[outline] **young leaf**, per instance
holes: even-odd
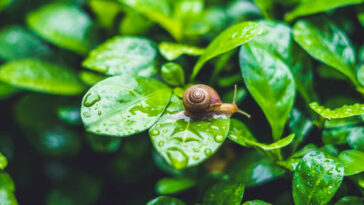
[[[160,196],[148,202],[146,205],[185,205],[185,203],[184,203],[178,199],[173,197],[165,196]]]
[[[177,178],[163,178],[158,181],[155,188],[157,193],[163,195],[173,194],[178,193],[182,191],[186,190],[196,185],[197,181],[190,178],[185,178],[179,177]]]
[[[291,143],[294,138],[295,134],[292,134],[275,142],[271,144],[266,144],[257,142],[256,140],[252,135],[247,127],[240,121],[235,119],[231,119],[230,129],[228,137],[231,140],[245,147],[256,147],[260,148],[264,150],[272,150],[281,148],[286,146]]]
[[[82,101],[81,112],[82,119],[87,131],[101,135],[106,135],[122,137],[129,136],[146,130],[156,122],[165,109],[171,97],[171,90],[165,84],[153,79],[142,77],[133,78],[120,76],[114,76],[106,79],[98,83],[89,90],[85,95]]]
[[[162,56],[166,58],[167,60],[172,61],[176,59],[182,55],[185,54],[193,56],[197,56],[202,55],[205,51],[205,49],[193,46],[189,46],[189,45],[175,43],[169,42],[161,42],[158,47],[160,52]]]
[[[292,185],[292,189],[294,201],[296,205],[321,204],[327,204],[331,199],[340,186],[342,182],[344,173],[344,168],[340,162],[333,158],[321,152],[312,151],[304,156],[297,166],[294,172],[293,180]]]
[[[173,86],[183,86],[185,81],[184,73],[183,69],[179,64],[170,62],[163,65],[162,64],[161,71],[161,75],[163,80],[169,84]]]
[[[273,138],[276,142],[281,136],[288,116],[292,108],[295,96],[295,86],[294,79],[290,71],[288,57],[289,59],[291,45],[290,28],[284,24],[272,21],[262,21],[258,22],[263,26],[263,31],[262,35],[254,39],[241,47],[239,55],[240,68],[246,85],[250,93],[261,108],[265,114],[272,128]]]
[[[253,200],[251,201],[247,201],[242,204],[243,205],[271,205],[273,204],[260,200]]]
[[[356,150],[345,150],[339,154],[338,159],[344,164],[345,172],[345,176],[353,175],[364,171],[364,152],[363,152]]]
[[[240,205],[244,194],[244,184],[237,182],[219,182],[211,187],[205,194],[203,200],[202,205]]]
[[[0,190],[8,190],[10,192],[14,192],[15,190],[15,185],[12,179],[8,173],[4,172],[0,172],[0,182],[1,180],[0,186]],[[0,199],[0,203],[1,205],[1,201]]]
[[[7,161],[6,157],[1,153],[0,154],[0,170],[4,170],[6,167],[8,162]]]
[[[249,41],[255,37],[260,35],[262,32],[262,30],[258,23],[252,22],[247,21],[239,24],[234,25],[228,28],[218,35],[209,45],[206,49],[204,53],[198,60],[194,67],[192,72],[191,79],[193,80],[199,72],[202,67],[206,62],[212,58],[229,51]]]
[[[333,205],[355,205],[364,204],[364,199],[357,196],[346,196],[342,198]]]
[[[82,65],[87,68],[109,75],[134,75],[149,76],[153,73],[154,63],[157,53],[156,49],[152,42],[146,38],[134,37],[127,37],[117,36],[110,39],[103,43],[95,49],[91,51],[87,58],[83,61]]]
[[[313,57],[318,60],[334,68],[342,73],[346,76],[356,85],[358,84],[357,82],[355,70],[354,71],[355,57],[354,50],[350,40],[342,30],[327,19],[323,17],[316,17],[303,20],[299,20],[293,27],[293,36],[295,41],[308,53]]]
[[[301,3],[292,10],[285,15],[285,20],[290,22],[291,21],[292,21],[296,18],[302,16],[310,15],[326,11],[332,10],[338,8],[347,6],[352,5],[359,4],[364,2],[363,0],[312,0],[307,0],[303,1],[297,1]]]
[[[317,102],[313,102],[309,104],[310,108],[323,117],[329,120],[334,119],[340,118],[344,118],[359,115],[363,115],[364,113],[364,104],[360,104],[358,103],[351,105],[345,105],[336,109],[332,110],[323,106],[320,106]]]
[[[30,12],[27,17],[26,21],[29,27],[46,40],[62,48],[70,50],[75,52],[79,54],[86,54],[92,46],[92,40],[89,34],[89,31],[92,26],[92,22],[89,16],[85,12],[75,5],[67,3],[55,2],[44,6],[37,10]]]
[[[36,36],[32,33],[26,29],[22,27],[17,25],[13,25],[0,30],[0,58],[2,59],[9,60],[25,58],[32,57],[48,57],[52,55],[52,50],[42,41]]]
[[[81,93],[85,88],[78,79],[76,74],[69,69],[64,67],[59,66],[51,63],[39,60],[33,59],[22,59],[20,60],[14,60],[0,66],[0,79],[5,82],[16,87],[24,89],[33,91],[53,94],[66,95],[77,95]]]

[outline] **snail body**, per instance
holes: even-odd
[[[197,84],[190,87],[186,90],[183,96],[183,102],[185,109],[185,115],[189,116],[189,117],[202,119],[215,114],[219,115],[223,115],[230,116],[237,112],[245,115],[250,119],[250,115],[239,109],[235,103],[236,89],[235,85],[234,99],[232,103],[222,103],[220,98],[218,94],[212,87],[205,85],[201,84]]]

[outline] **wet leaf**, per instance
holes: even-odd
[[[180,169],[197,165],[204,161],[216,152],[216,151],[222,144],[225,140],[229,131],[230,119],[224,115],[218,115],[206,120],[193,120],[186,116],[182,112],[171,114],[167,114],[161,117],[155,125],[149,130],[149,134],[156,150],[162,155],[166,162],[175,168]],[[174,107],[173,110],[178,110],[183,109],[183,104],[181,103],[182,99],[175,98],[173,103],[167,108],[167,112],[170,106]],[[181,109],[175,109],[179,107]]]
[[[0,204],[9,205],[18,205],[18,203],[15,197],[15,194],[14,193],[4,189],[0,189]]]
[[[0,66],[0,79],[5,82],[16,87],[23,89],[39,92],[54,94],[65,95],[77,95],[84,91],[84,87],[79,81],[76,74],[68,68],[47,62],[39,60],[33,59],[22,59],[20,60],[14,60]]]
[[[249,41],[255,37],[258,36],[262,33],[262,29],[258,23],[246,21],[242,23],[234,25],[228,28],[218,35],[209,45],[206,49],[204,53],[198,60],[194,67],[192,72],[191,79],[194,79],[201,69],[204,64],[209,60],[219,55],[227,52]]]
[[[148,202],[147,205],[185,205],[185,203],[184,203],[178,199],[173,197],[165,196],[160,196]]]
[[[289,118],[289,127],[291,131],[291,132],[296,134],[296,136],[292,144],[293,144],[293,150],[295,151],[298,147],[305,139],[312,130],[314,126],[312,120],[303,115],[302,111],[296,108],[294,108],[291,112]]]
[[[270,205],[272,204],[261,200],[253,200],[251,201],[247,201],[242,204],[244,205]]]
[[[237,182],[219,182],[208,189],[204,196],[202,205],[240,205],[244,194],[244,188],[245,190],[244,184]]]
[[[357,205],[362,204],[364,203],[364,199],[357,196],[346,196],[342,198],[333,205]]]
[[[362,151],[364,152],[364,127],[352,127],[348,136],[347,137],[347,142],[351,148]]]
[[[156,49],[152,42],[146,38],[136,37],[127,37],[117,36],[108,40],[100,45],[95,49],[91,51],[87,58],[83,61],[82,65],[87,68],[93,70],[110,75],[126,75],[133,76],[137,75],[144,76],[149,76],[154,73],[154,63],[157,53]]]
[[[196,180],[189,178],[185,178],[179,177],[177,178],[163,178],[158,181],[155,188],[157,193],[162,195],[167,194],[173,194],[181,192],[191,188],[192,187],[196,185]]]
[[[189,46],[189,45],[175,43],[169,42],[161,42],[158,47],[160,52],[161,52],[161,55],[167,59],[167,60],[172,61],[176,59],[182,55],[187,54],[185,55],[197,56],[201,55],[206,51],[204,50],[206,49],[193,46]]]
[[[52,55],[52,51],[47,45],[31,32],[21,26],[14,25],[0,30],[0,58],[7,60],[19,59],[23,58],[34,57],[48,57]]]
[[[156,80],[143,77],[138,77],[134,78],[119,76],[114,76],[106,79],[98,83],[89,90],[85,95],[82,101],[81,114],[82,119],[87,131],[97,134],[122,137],[129,136],[143,131],[147,129],[155,123],[164,111],[171,97],[171,90],[164,84]]]
[[[259,23],[263,28],[262,35],[254,39],[241,47],[239,55],[240,68],[246,85],[251,95],[262,109],[272,128],[273,138],[276,142],[281,136],[288,116],[292,108],[295,96],[295,88],[294,79],[289,68],[289,54],[291,45],[290,28],[284,24],[272,21],[260,21]]]
[[[15,192],[15,185],[12,179],[8,173],[4,172],[0,172],[0,182],[1,180],[0,186],[0,190],[6,190],[10,192]],[[0,203],[1,205],[1,201],[0,199]]]
[[[329,0],[318,0],[320,1],[314,0],[307,0],[303,1],[298,1],[300,2],[292,11],[288,12],[285,16],[285,20],[287,21],[291,21],[297,18],[298,17],[303,16],[310,15],[326,11],[328,11],[342,7],[358,4],[363,3],[364,1],[362,0],[333,0],[335,1]]]
[[[339,154],[338,159],[343,163],[345,170],[345,176],[353,175],[364,171],[364,163],[363,165],[364,159],[364,152],[363,152],[356,150],[345,150]]]
[[[183,69],[179,64],[170,62],[170,63],[163,64],[161,68],[161,75],[163,80],[169,84],[173,86],[180,86],[184,85],[185,80],[184,73]]]
[[[322,17],[316,17],[303,20],[299,20],[293,27],[293,36],[295,41],[308,53],[314,58],[334,68],[342,73],[346,76],[356,85],[358,84],[354,67],[355,61],[355,57],[354,50],[352,44],[350,40],[347,36],[341,29],[326,18]]]
[[[260,148],[264,150],[272,150],[281,148],[286,146],[291,143],[294,138],[295,134],[292,134],[275,142],[271,144],[266,144],[257,142],[255,138],[252,135],[248,128],[240,121],[235,119],[231,119],[229,135],[228,134],[229,139],[245,147],[256,147]]]
[[[364,104],[360,104],[358,103],[351,105],[345,105],[343,106],[332,110],[323,106],[319,105],[317,102],[313,102],[309,104],[310,108],[320,115],[326,119],[331,120],[331,119],[344,118],[359,115],[363,115],[364,113]]]
[[[8,163],[6,158],[1,152],[0,155],[0,170],[4,170],[6,167]]]
[[[102,75],[87,71],[82,71],[79,73],[79,77],[82,82],[87,85],[91,86],[106,78],[106,76]]]
[[[299,205],[304,204],[327,204],[331,199],[334,195],[340,186],[342,182],[344,174],[344,168],[342,164],[335,159],[321,152],[312,151],[304,156],[298,165],[294,172],[292,187],[293,196],[295,204]]]
[[[46,40],[62,48],[70,50],[75,52],[79,54],[86,54],[92,46],[92,41],[89,32],[92,26],[92,22],[90,18],[87,13],[75,5],[67,3],[58,2],[54,3],[48,4],[28,14],[26,21],[29,27]]]

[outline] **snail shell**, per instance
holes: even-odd
[[[183,103],[187,112],[192,113],[200,113],[208,111],[211,107],[218,104],[222,104],[219,96],[215,90],[209,86],[201,84],[197,84],[188,88],[185,92],[183,96]]]

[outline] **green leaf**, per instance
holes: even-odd
[[[353,175],[364,171],[364,163],[363,165],[364,159],[364,152],[363,152],[356,150],[345,150],[339,154],[338,159],[344,164],[345,172],[345,176]]]
[[[272,16],[274,5],[274,1],[272,0],[254,0],[254,2],[259,8],[264,17],[267,18],[272,17],[271,14]]]
[[[136,11],[129,9],[131,10],[127,10],[125,16],[121,21],[119,26],[119,30],[121,34],[126,35],[141,35],[146,33],[154,24],[154,23]]]
[[[82,65],[90,69],[109,75],[134,75],[149,76],[153,73],[154,63],[157,53],[156,49],[153,43],[149,40],[145,38],[135,37],[127,37],[117,36],[110,39],[103,43],[95,49],[91,51],[87,58],[83,61]]]
[[[121,4],[115,1],[95,0],[91,0],[88,2],[91,9],[96,16],[98,21],[102,27],[111,29],[117,16],[121,11]]]
[[[250,93],[261,108],[265,114],[272,128],[273,138],[276,142],[281,137],[286,121],[294,103],[295,93],[295,88],[294,79],[289,68],[289,54],[291,45],[290,28],[284,24],[272,21],[259,21],[260,25],[262,25],[263,29],[262,35],[254,39],[241,47],[239,55],[240,68],[246,85]]]
[[[0,12],[8,6],[14,1],[12,0],[0,0]]]
[[[234,163],[228,172],[231,180],[237,181],[242,183],[246,186],[257,186],[266,183],[275,179],[283,175],[286,172],[282,168],[278,166],[272,161],[257,151],[255,149],[254,151],[250,151],[240,156]]]
[[[92,46],[92,41],[89,30],[92,26],[92,22],[89,16],[85,12],[75,5],[67,3],[58,2],[54,3],[48,4],[28,14],[26,21],[29,27],[46,40],[62,48],[70,50],[75,52],[79,54],[86,54]]]
[[[175,111],[179,113],[167,114],[161,117],[157,123],[149,130],[149,134],[156,150],[162,155],[166,162],[175,168],[180,169],[197,165],[208,158],[220,147],[227,137],[230,123],[230,119],[224,115],[218,115],[206,120],[193,120],[186,116],[185,116],[183,112],[179,112],[183,107],[182,100],[176,97],[175,97],[167,109],[167,113],[171,113],[171,110]]]
[[[74,104],[72,105],[66,105],[62,106],[57,109],[57,115],[59,119],[71,125],[80,125],[81,123],[80,109],[79,104]]]
[[[6,167],[8,163],[6,158],[1,152],[0,155],[0,170],[4,170]]]
[[[106,76],[91,72],[87,71],[82,71],[79,73],[79,77],[82,82],[87,85],[91,86],[106,78]]]
[[[296,136],[293,143],[293,152],[295,152],[295,151],[298,147],[305,139],[310,133],[314,126],[312,120],[306,117],[299,109],[295,108],[291,111],[289,118],[289,127],[291,131],[291,132],[296,134]]]
[[[346,144],[347,140],[347,138],[350,134],[352,127],[350,126],[346,126],[348,127],[343,127],[328,129],[324,129],[322,133],[322,140],[325,144],[329,144],[338,145]]]
[[[182,191],[184,191],[196,185],[196,180],[195,180],[188,178],[183,178],[180,177],[176,178],[163,178],[158,181],[155,188],[157,193],[162,195],[167,194],[173,194],[178,193]]]
[[[185,81],[183,68],[178,64],[176,63],[171,62],[169,63],[163,64],[161,68],[161,75],[163,80],[169,84],[173,86],[180,86],[184,85]]]
[[[18,202],[17,201],[14,193],[7,190],[1,189],[0,190],[0,204],[3,205],[18,205]]]
[[[331,120],[331,119],[344,118],[359,115],[363,115],[364,113],[364,104],[360,104],[358,103],[351,105],[345,105],[343,106],[332,110],[323,106],[320,106],[317,102],[313,102],[309,104],[310,108],[320,115],[326,119]]]
[[[244,191],[244,184],[237,182],[219,182],[211,187],[205,194],[204,196],[202,205],[240,205],[243,197]]]
[[[93,150],[97,152],[104,153],[113,153],[115,152],[120,148],[121,144],[121,139],[119,138],[109,137],[96,135],[90,134],[88,132],[87,137],[88,141]]]
[[[245,147],[256,147],[260,148],[264,150],[270,150],[279,149],[286,146],[291,143],[294,138],[295,134],[292,134],[275,142],[271,144],[266,144],[257,142],[255,138],[252,135],[248,128],[240,121],[235,119],[231,119],[230,129],[228,137],[231,140]]]
[[[360,66],[357,70],[357,78],[359,83],[363,88],[364,86],[364,64]]]
[[[89,90],[82,99],[81,116],[87,131],[101,135],[106,135],[122,137],[129,136],[144,131],[153,125],[159,118],[165,109],[171,97],[171,90],[164,84],[156,80],[143,77],[138,77],[134,78],[119,76],[114,76],[106,79],[98,83]]]
[[[244,205],[270,205],[272,204],[261,200],[253,200],[251,201],[247,201],[242,204]]]
[[[316,17],[303,20],[299,20],[293,27],[293,36],[295,41],[308,53],[317,60],[318,60],[334,68],[342,73],[346,76],[356,85],[358,84],[354,67],[355,61],[355,56],[353,47],[350,40],[344,32],[338,27],[326,18],[322,17]]]
[[[185,203],[184,203],[178,199],[173,197],[165,196],[160,196],[148,202],[147,205],[185,205]]]
[[[15,185],[12,179],[8,173],[4,172],[0,172],[0,182],[1,180],[0,186],[0,190],[6,190],[10,192],[15,192]],[[1,201],[0,199],[0,203],[1,205]]]
[[[350,131],[349,135],[347,135],[347,142],[351,148],[362,151],[364,152],[364,128],[361,124],[361,127],[352,127]]]
[[[204,53],[198,60],[194,67],[192,72],[191,79],[193,80],[199,72],[202,67],[206,62],[212,58],[229,51],[249,41],[262,33],[262,29],[258,23],[248,21],[238,24],[234,25],[228,28],[218,35],[209,45],[206,49]]]
[[[0,80],[5,82],[16,87],[24,89],[33,91],[53,94],[66,95],[77,95],[84,91],[84,87],[79,81],[76,74],[69,69],[65,67],[60,66],[47,62],[39,60],[33,59],[23,59],[19,60],[14,60],[0,66]]]
[[[333,158],[321,152],[312,151],[304,156],[298,165],[294,172],[292,185],[292,189],[294,201],[296,205],[307,204],[327,204],[331,199],[340,186],[342,182],[344,173],[344,168],[340,162]]]
[[[13,25],[0,30],[0,58],[7,60],[11,60],[16,59],[32,57],[48,57],[52,55],[52,50],[42,41],[36,36],[32,33],[26,29],[17,25]]]
[[[19,91],[19,90],[7,84],[3,83],[0,80],[0,100],[8,97],[11,96]]]
[[[347,6],[352,5],[359,4],[364,2],[363,0],[307,0],[303,1],[299,1],[300,3],[299,5],[295,7],[292,11],[288,12],[285,16],[285,20],[288,21],[292,21],[298,17],[303,16],[310,15],[326,11],[332,10],[338,8]]]
[[[150,0],[117,0],[120,2],[132,8],[138,12],[144,15],[152,21],[156,22],[157,23],[162,27],[168,31],[176,40],[181,40],[183,36],[182,26],[181,22],[180,22],[176,20],[172,17],[172,9],[169,4],[169,0],[160,0],[156,1]]]
[[[202,55],[205,51],[205,49],[193,46],[191,46],[183,44],[174,43],[170,42],[161,42],[158,47],[160,52],[163,57],[170,61],[172,61],[176,59],[182,55],[185,54],[193,56],[197,56]]]
[[[32,146],[39,152],[45,155],[64,157],[62,156],[71,156],[76,154],[80,151],[82,144],[82,140],[77,131],[65,126],[57,116],[57,108],[63,105],[69,104],[69,98],[66,98],[58,96],[34,94],[29,94],[24,96],[23,96],[15,106],[15,117],[16,121],[26,137],[31,146]]]
[[[357,196],[346,196],[342,198],[333,205],[357,205],[362,204],[364,203],[364,199]]]

